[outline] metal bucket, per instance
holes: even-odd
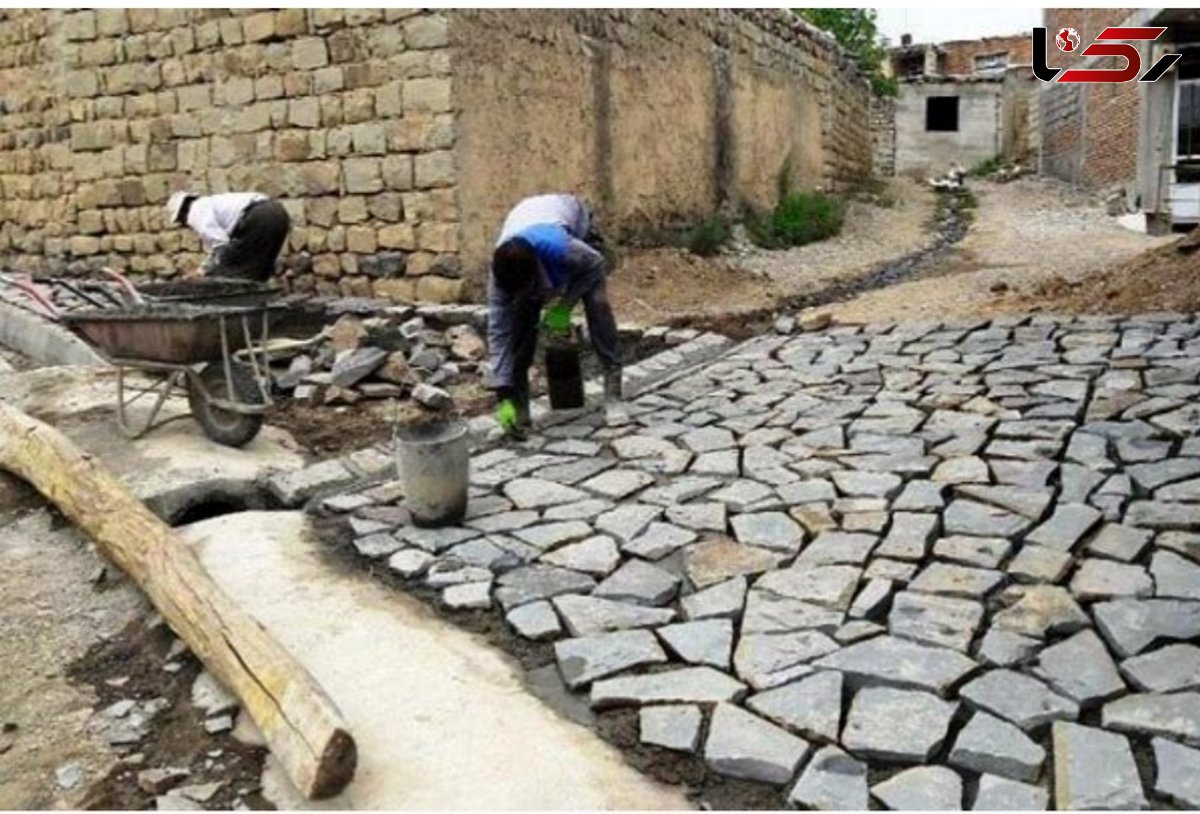
[[[416,526],[433,527],[458,524],[464,519],[468,500],[469,468],[469,440],[467,422],[456,419],[397,429],[396,446],[397,466],[404,492],[406,505]]]

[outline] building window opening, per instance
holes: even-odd
[[[1004,72],[1008,66],[1008,53],[1002,53],[979,55],[974,58],[974,68],[976,74],[991,75]]]
[[[959,96],[938,96],[926,98],[926,132],[957,132],[959,128]]]

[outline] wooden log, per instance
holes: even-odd
[[[237,695],[297,788],[310,799],[328,798],[342,790],[354,774],[357,748],[335,705],[309,674],[257,621],[237,607],[217,586],[185,543],[99,464],[56,430],[8,405],[0,404],[0,467],[29,482],[93,539],[103,553],[141,587],[162,616],[212,673]]]

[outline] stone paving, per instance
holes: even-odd
[[[1017,318],[969,323],[839,326],[811,334],[763,336],[629,401],[630,424],[614,427],[591,415],[549,428],[527,443],[485,451],[472,459],[472,504],[463,527],[425,530],[409,526],[385,489],[335,507],[351,511],[358,552],[431,589],[451,608],[494,608],[521,637],[550,643],[563,681],[596,709],[638,708],[642,742],[694,755],[714,773],[775,785],[780,805],[819,808],[1128,808],[1200,804],[1200,320],[1169,314],[1126,318]]]

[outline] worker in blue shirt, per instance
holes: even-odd
[[[489,320],[488,335],[492,386],[498,397],[496,420],[507,434],[519,435],[529,424],[529,368],[533,363],[539,327],[552,337],[569,333],[571,310],[582,299],[590,340],[604,367],[604,394],[607,402],[621,400],[621,363],[617,327],[608,299],[606,286],[607,262],[593,244],[598,244],[586,206],[573,195],[551,194],[526,198],[511,210],[504,223],[494,251],[488,289]]]

